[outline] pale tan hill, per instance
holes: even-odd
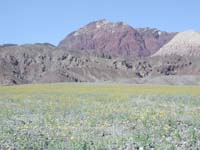
[[[188,31],[181,32],[176,35],[170,42],[165,45],[157,52],[152,56],[162,56],[171,55],[188,56],[200,56],[200,33],[196,31],[192,30],[188,30]]]

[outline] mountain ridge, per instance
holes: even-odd
[[[72,32],[63,40],[59,43],[65,43],[57,46],[47,43],[23,44],[24,45],[8,44],[0,45],[0,85],[7,85],[41,83],[64,82],[103,82],[107,81],[112,82],[117,82],[124,81],[137,84],[154,83],[164,83],[171,84],[170,80],[173,79],[174,82],[177,79],[177,84],[200,83],[195,81],[200,74],[200,56],[195,53],[200,51],[200,34],[195,31],[187,31],[179,33],[170,33],[153,28],[134,28],[125,23],[121,22],[114,23],[106,20],[101,20],[92,22],[76,31]],[[176,44],[184,47],[173,49],[174,44],[177,48]],[[184,54],[180,49],[186,48],[186,53]],[[188,82],[184,82],[186,77],[190,78]],[[194,55],[191,55],[191,50],[195,50]],[[194,76],[194,81],[192,81],[192,76]],[[165,55],[166,52],[170,55]],[[67,37],[67,43],[65,41]]]
[[[104,20],[95,21],[90,23],[71,33],[64,38],[58,45],[58,47],[76,50],[94,50],[99,51],[102,53],[110,53],[111,56],[115,56],[132,57],[143,57],[152,55],[154,53],[165,44],[171,40],[176,33],[163,32],[159,30],[155,31],[155,29],[147,28],[146,27],[146,31],[141,28],[141,29],[134,28],[126,23],[122,22],[116,22],[116,23],[103,19]]]

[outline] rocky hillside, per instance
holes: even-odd
[[[200,33],[193,30],[191,30],[187,31],[181,32],[175,36],[172,40],[161,48],[158,52],[153,55],[155,56],[164,56],[168,55],[169,56],[173,55],[186,56],[200,56]]]
[[[130,57],[136,57],[141,56],[139,57],[149,56],[157,51],[165,44],[170,40],[171,40],[176,33],[170,33],[164,32],[154,29],[147,28],[135,29],[127,24],[122,22],[115,23],[104,20],[100,20],[91,23],[68,35],[65,39],[60,42],[59,47],[61,48],[65,48],[73,50],[87,50],[94,51],[99,53],[117,57],[121,57],[125,58]]]
[[[132,70],[128,71],[126,65],[121,62],[114,60],[92,56],[90,54],[78,52],[68,51],[55,47],[49,44],[35,44],[33,45],[11,46],[4,46],[0,48],[0,80],[0,84],[10,85],[11,84],[36,83],[62,82],[86,82],[110,80],[114,80],[118,78],[125,78],[134,77],[134,73],[131,74]]]
[[[67,82],[96,82],[109,81],[113,82],[144,83],[157,84],[161,83],[172,84],[199,84],[200,68],[200,33],[195,31],[187,31],[176,34],[177,33],[172,33],[162,32],[156,29],[144,28],[135,29],[128,25],[121,22],[117,23],[113,23],[106,20],[102,20],[93,22],[67,36],[64,40],[60,42],[59,46],[55,46],[47,43],[27,44],[23,45],[7,44],[0,46],[0,85],[8,85],[34,83]]]
[[[156,52],[163,46],[171,40],[177,33],[170,33],[163,31],[157,30],[159,29],[145,28],[140,28],[136,30],[142,35],[142,36],[144,40],[146,48],[150,51],[150,55],[154,54]]]
[[[147,82],[143,79],[150,77],[151,80],[153,76],[154,77],[176,75],[200,75],[199,58],[189,57],[173,56],[162,58],[164,57],[150,58],[152,57],[144,58],[135,58],[131,60],[120,58],[101,57],[87,52],[69,51],[65,49],[58,48],[52,45],[48,44],[32,44],[34,45],[9,46],[4,46],[0,48],[0,84],[7,85],[19,84],[36,83],[64,82],[90,82],[113,81],[127,81],[137,83],[142,83]]]

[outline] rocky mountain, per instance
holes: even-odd
[[[147,28],[135,29],[127,24],[122,22],[115,23],[104,20],[100,20],[91,23],[68,35],[65,39],[60,42],[59,47],[62,48],[66,48],[72,50],[87,50],[94,51],[103,55],[104,54],[116,57],[121,57],[125,58],[130,57],[142,57],[149,56],[154,53],[170,40],[171,40],[176,33],[170,33],[164,32],[154,29]]]
[[[121,22],[117,23],[113,23],[106,20],[102,20],[93,22],[67,36],[64,40],[60,42],[59,47],[48,43],[41,43],[20,45],[10,44],[0,45],[0,85],[10,85],[19,84],[40,83],[63,82],[100,82],[104,81],[115,82],[139,83],[158,84],[200,84],[199,80],[200,72],[200,34],[195,31],[187,31],[179,33],[172,33],[162,32],[156,29],[144,28],[135,29],[128,25]]]
[[[7,85],[19,84],[36,83],[66,82],[87,82],[116,81],[126,81],[132,83],[144,83],[148,82],[147,78],[151,79],[155,77],[175,75],[200,75],[199,57],[195,58],[193,57],[171,56],[163,58],[163,57],[154,58],[150,57],[144,58],[135,58],[131,60],[130,59],[103,57],[96,55],[90,53],[86,51],[71,51],[64,49],[58,48],[52,45],[48,44],[25,44],[27,45],[15,46],[4,46],[0,48],[0,84]],[[158,80],[156,77],[156,81]]]
[[[169,55],[167,56],[173,55],[186,56],[200,56],[200,33],[193,30],[189,30],[187,31],[181,32],[176,35],[170,42],[165,45],[156,53],[152,56],[164,56]]]
[[[156,52],[163,46],[171,40],[177,33],[169,33],[164,31],[160,31],[160,30],[153,28],[155,29],[149,28],[140,28],[136,30],[142,35],[142,36],[144,40],[146,48],[150,51],[150,55],[154,54]]]
[[[84,54],[80,52],[68,51],[64,49],[60,49],[56,47],[49,44],[32,44],[34,45],[26,44],[28,45],[14,46],[4,46],[0,48],[0,84],[9,85],[15,84],[34,83],[64,82],[89,82],[109,80],[114,80],[118,78],[125,78],[134,77],[134,74],[132,70],[128,70],[127,64],[116,60],[108,59],[90,55],[84,52]]]

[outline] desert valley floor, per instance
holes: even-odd
[[[0,86],[0,149],[5,150],[19,150],[23,149],[30,150],[86,150],[132,150],[136,149],[141,150],[147,149],[156,150],[169,150],[176,149],[180,150],[187,149],[198,149],[200,146],[200,86],[167,86],[145,85],[140,85],[101,83],[92,84],[82,83],[77,84],[73,83],[64,83],[60,84],[43,84],[11,86]]]

